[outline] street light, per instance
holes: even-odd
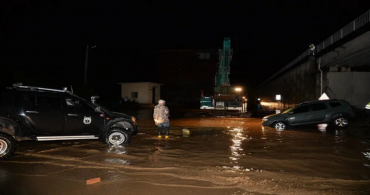
[[[237,93],[237,99],[239,106],[240,104],[239,103],[241,102],[242,105],[241,106],[243,110],[243,100],[240,101],[240,98],[241,100],[240,96],[241,94],[239,93],[243,90],[242,89],[241,87],[237,87],[234,89]]]
[[[87,76],[88,62],[88,54],[89,48],[93,48],[92,49],[97,47],[97,45],[95,45],[91,47],[88,46],[90,45],[87,45],[86,50],[85,62],[84,77],[84,83],[87,84]]]
[[[242,90],[242,88],[238,87],[239,88],[235,88],[236,93],[237,92],[241,92]]]

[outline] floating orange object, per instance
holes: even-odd
[[[86,184],[89,185],[101,182],[101,180],[99,176],[98,178],[94,178],[92,179],[86,180]]]

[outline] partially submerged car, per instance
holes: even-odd
[[[124,114],[111,111],[97,104],[95,101],[98,97],[93,95],[90,102],[76,95],[64,88],[63,90],[24,86],[17,84],[9,88],[2,90],[0,97],[0,159],[4,159],[11,156],[16,151],[16,141],[32,140],[39,141],[73,140],[94,139],[99,139],[111,145],[121,145],[129,143],[131,136],[137,134],[138,130],[138,125],[135,117]]]
[[[281,130],[286,129],[290,126],[306,125],[313,124],[332,124],[338,127],[345,127],[349,125],[349,120],[355,117],[355,114],[350,104],[344,100],[339,100],[334,99],[330,100],[323,100],[311,101],[302,103],[295,107],[287,110],[279,114],[270,115],[263,117],[262,121],[262,125],[267,126],[273,127]]]

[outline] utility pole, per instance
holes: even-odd
[[[84,83],[87,84],[87,76],[88,62],[88,55],[89,45],[87,45],[86,50],[85,61],[84,76]]]
[[[89,48],[89,45],[87,45],[86,50],[85,61],[84,76],[84,83],[87,84],[87,77],[88,63]],[[96,46],[96,45],[92,47],[90,48],[95,48]]]

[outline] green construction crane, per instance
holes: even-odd
[[[219,66],[217,72],[216,78],[217,78],[215,87],[226,86],[230,86],[229,73],[230,75],[230,63],[232,58],[232,54],[231,43],[230,38],[225,38],[223,44],[223,49],[220,49],[219,52]]]
[[[217,72],[215,76],[215,80],[214,95],[213,97],[201,97],[201,109],[235,109],[239,110],[242,108],[241,89],[240,87],[236,88],[231,87],[230,84],[229,73],[230,75],[230,65],[233,51],[231,47],[231,43],[230,38],[226,37],[223,42],[223,49],[219,49],[219,62]]]
[[[226,95],[224,94],[229,94],[230,90],[230,81],[229,77],[230,71],[230,64],[232,57],[232,51],[230,38],[226,37],[223,42],[223,49],[219,49],[219,64],[218,69],[216,75],[216,79],[215,88],[214,90],[216,94],[221,94]]]

